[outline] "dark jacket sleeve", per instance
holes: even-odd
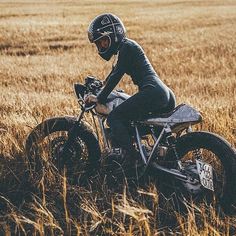
[[[121,48],[118,55],[118,59],[117,63],[110,73],[106,79],[106,84],[105,86],[98,96],[97,95],[98,102],[103,103],[105,103],[108,96],[116,86],[118,84],[125,72],[126,63],[127,59],[127,51],[125,48]]]

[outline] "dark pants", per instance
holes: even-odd
[[[172,91],[167,89],[163,89],[159,87],[152,87],[148,86],[131,97],[124,102],[112,111],[109,115],[107,119],[108,125],[110,126],[113,139],[117,145],[123,148],[128,152],[133,152],[134,148],[132,144],[132,140],[129,134],[129,130],[127,128],[129,121],[134,120],[139,120],[148,115],[148,113],[153,112],[160,114],[168,112],[172,110],[175,106],[175,97]]]

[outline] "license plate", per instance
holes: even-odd
[[[202,186],[212,191],[214,191],[213,178],[213,170],[212,166],[208,164],[198,160],[196,160],[198,174],[199,174],[201,185],[202,183]]]

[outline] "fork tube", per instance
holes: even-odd
[[[135,125],[135,130],[137,142],[139,149],[142,159],[145,164],[147,163],[146,158],[144,154],[141,142],[141,140],[138,130],[137,125]]]
[[[83,108],[79,116],[80,117],[78,117],[76,122],[79,123],[80,123],[80,122],[82,119],[85,112],[85,110]]]
[[[69,160],[68,155],[70,155],[69,150],[71,143],[76,139],[77,133],[79,130],[81,126],[80,127],[80,123],[82,119],[85,112],[85,111],[83,108],[80,114],[72,128],[68,131],[68,138],[65,142],[63,147],[59,154],[59,158],[61,161],[61,165],[63,166]]]
[[[102,134],[103,138],[103,140],[105,147],[106,150],[109,150],[109,146],[108,141],[106,137],[106,136],[103,123],[102,120],[103,119],[99,117],[98,119]]]

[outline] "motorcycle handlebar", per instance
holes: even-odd
[[[97,104],[93,102],[92,103],[86,104],[85,104],[83,108],[84,111],[88,111],[96,107]]]

